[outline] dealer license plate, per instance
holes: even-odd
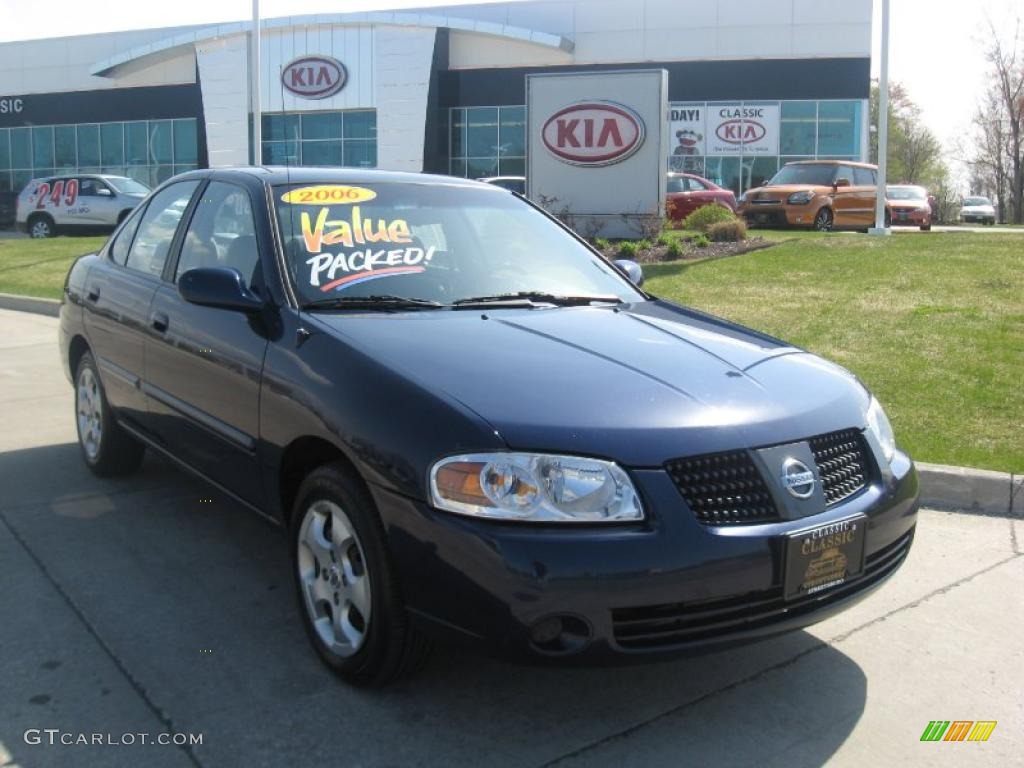
[[[860,515],[789,535],[786,545],[786,556],[784,576],[784,597],[788,600],[809,596],[840,586],[860,574],[863,571],[867,518]]]

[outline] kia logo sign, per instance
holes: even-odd
[[[300,97],[310,99],[324,99],[337,93],[346,85],[347,73],[341,62],[333,58],[322,56],[308,56],[296,59],[287,64],[282,71],[281,80],[283,87],[288,91]]]
[[[739,145],[749,143],[754,143],[764,138],[767,132],[765,126],[759,122],[748,119],[732,119],[723,122],[716,128],[716,135],[721,141],[731,144]]]
[[[644,123],[638,114],[624,105],[607,101],[587,101],[577,103],[556,112],[543,125],[541,135],[545,147],[563,162],[581,166],[603,166],[623,161],[639,149],[644,140],[645,132]]]

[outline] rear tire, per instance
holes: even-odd
[[[370,494],[344,465],[328,464],[312,471],[300,486],[291,518],[291,543],[293,570],[300,613],[308,636],[321,660],[346,683],[362,687],[378,687],[414,673],[427,658],[428,642],[411,623],[399,593],[397,577],[387,546],[384,529]]]
[[[47,214],[39,214],[34,214],[28,218],[27,225],[27,229],[30,236],[35,239],[42,239],[56,236],[56,227],[52,218]]]
[[[75,402],[76,424],[79,443],[85,463],[94,474],[101,477],[121,476],[133,473],[138,469],[144,456],[144,446],[120,427],[106,398],[94,359],[90,352],[85,352],[79,361],[75,377]]]

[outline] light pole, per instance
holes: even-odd
[[[252,0],[252,16],[251,51],[250,57],[251,67],[250,77],[251,93],[252,117],[253,164],[257,166],[262,165],[261,107],[260,76],[260,50],[261,46],[260,35],[260,25],[259,0]]]
[[[890,14],[890,0],[882,0],[882,32],[880,62],[879,100],[878,121],[878,184],[876,192],[875,219],[875,226],[868,231],[871,235],[888,235],[892,233],[885,225],[887,170],[888,114],[889,103],[888,84]]]

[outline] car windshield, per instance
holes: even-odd
[[[889,186],[887,189],[887,195],[890,200],[927,200],[927,193],[924,188],[916,186]]]
[[[498,189],[441,184],[383,182],[352,185],[325,183],[273,187],[273,195],[290,278],[303,304],[330,299],[344,300],[384,296],[423,300],[449,305],[485,297],[549,294],[555,297],[611,297],[624,301],[642,300],[644,296],[606,262],[543,214],[525,202]]]
[[[990,199],[983,197],[969,197],[964,200],[964,206],[990,206],[991,204]]]
[[[114,187],[117,192],[124,194],[131,194],[146,195],[151,191],[148,187],[133,179],[125,177],[104,177],[104,180]]]
[[[770,181],[769,185],[800,185],[831,186],[835,175],[836,166],[828,164],[792,164],[784,166]]]

